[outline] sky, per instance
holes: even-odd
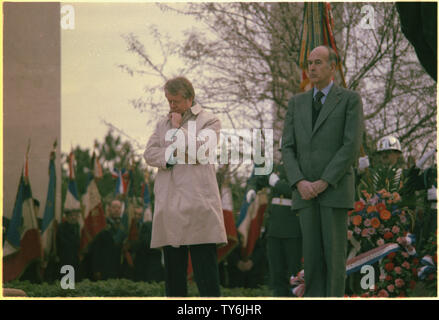
[[[137,56],[127,50],[127,44],[121,35],[133,32],[145,46],[147,52],[157,59],[161,59],[159,50],[154,49],[148,26],[155,24],[160,32],[169,33],[174,40],[181,39],[183,31],[197,26],[197,22],[191,17],[169,12],[163,12],[153,3],[64,3],[61,5],[71,5],[74,10],[74,29],[62,29],[61,37],[62,63],[61,142],[61,151],[66,153],[78,145],[82,148],[92,148],[95,140],[102,141],[109,128],[104,122],[110,123],[137,141],[140,145],[144,146],[153,130],[147,126],[148,115],[137,110],[129,103],[130,99],[140,98],[143,94],[143,88],[152,81],[157,81],[144,76],[132,76],[118,68],[119,63],[139,67]],[[179,63],[175,60],[174,67],[180,67]],[[173,4],[180,7],[185,4]]]

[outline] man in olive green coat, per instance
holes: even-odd
[[[307,92],[295,96],[289,101],[288,110],[285,120],[282,147],[282,155],[288,179],[293,192],[292,196],[293,208],[299,215],[302,233],[305,277],[305,297],[343,297],[345,287],[347,237],[347,211],[353,207],[355,190],[353,168],[359,153],[363,128],[363,114],[361,98],[357,93],[337,86],[332,81],[336,70],[337,56],[333,50],[323,45],[312,50],[308,58],[308,76],[314,87]]]

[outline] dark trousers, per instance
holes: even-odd
[[[164,246],[165,277],[166,297],[187,297],[187,281],[188,253],[190,252],[192,266],[195,280],[201,297],[220,297],[219,275],[216,244],[198,244],[200,245],[181,246],[177,248],[170,246]]]
[[[320,205],[317,201],[313,201],[312,206],[298,210],[303,238],[304,269],[306,286],[305,293],[305,297],[343,297],[345,292],[346,263],[347,249],[347,209],[325,207]]]
[[[268,236],[267,251],[269,264],[270,278],[274,296],[279,297],[287,297],[292,295],[290,290],[289,281],[292,275],[296,275],[301,269],[302,247],[302,241],[300,237],[294,238],[279,238]]]

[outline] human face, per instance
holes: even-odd
[[[79,212],[72,212],[66,215],[66,221],[70,224],[74,224],[78,222],[79,214]]]
[[[389,166],[395,166],[401,154],[399,151],[391,150],[385,150],[380,152],[379,151],[380,161],[383,165]]]
[[[137,221],[141,221],[143,217],[143,212],[142,208],[136,207],[134,210],[135,214],[135,218]]]
[[[120,219],[122,206],[121,207],[121,202],[117,200],[115,200],[111,202],[110,209],[110,214],[111,218],[116,219]]]
[[[317,47],[311,52],[308,58],[307,64],[308,70],[308,76],[311,83],[315,85],[318,89],[322,89],[326,87],[330,82],[333,76],[335,69],[335,63],[329,63],[329,53],[326,47]]]
[[[170,107],[170,112],[174,112],[182,114],[192,106],[192,99],[188,99],[184,98],[179,92],[176,96],[171,94],[167,91],[165,91],[165,95]]]

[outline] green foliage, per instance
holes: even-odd
[[[113,279],[111,280],[94,282],[89,280],[84,280],[75,284],[75,289],[62,289],[59,282],[38,284],[34,284],[27,281],[17,281],[9,282],[4,284],[4,288],[11,288],[20,289],[26,292],[27,296],[32,297],[126,297],[165,297],[165,287],[164,282],[155,283],[137,282],[125,279]],[[240,288],[221,288],[222,296],[225,297],[270,297],[271,291],[265,286],[256,289]],[[199,297],[198,290],[194,282],[190,282],[188,288],[188,297]]]

